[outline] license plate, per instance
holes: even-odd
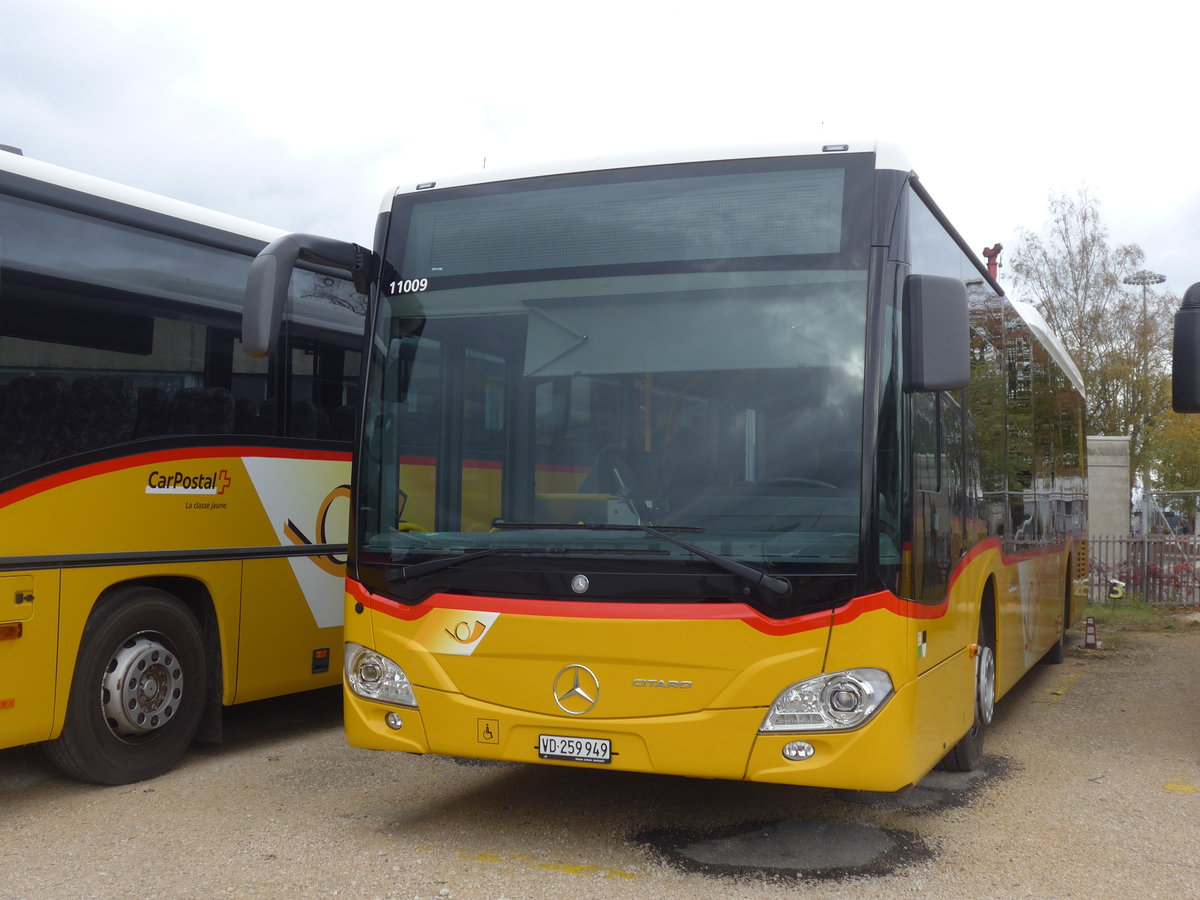
[[[561,760],[591,763],[602,763],[606,764],[611,762],[611,741],[607,739],[585,738],[550,735],[539,735],[539,757],[543,759]]]

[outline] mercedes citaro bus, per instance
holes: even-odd
[[[341,266],[371,288],[355,458],[345,624],[345,728],[356,747],[579,767],[888,791],[914,783],[937,764],[964,771],[978,766],[994,704],[1039,660],[1057,661],[1082,601],[1074,590],[1087,558],[1082,377],[1035,309],[1007,297],[892,146],[850,145],[752,147],[637,157],[411,182],[385,197],[372,249],[296,234],[270,244],[251,267],[243,339],[252,351],[268,350],[294,263]]]

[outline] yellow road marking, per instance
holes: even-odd
[[[1067,674],[1062,677],[1058,688],[1049,691],[1050,698],[1048,702],[1057,703],[1070,687],[1072,687],[1082,675],[1081,671]]]
[[[571,863],[559,861],[548,861],[535,858],[515,855],[500,855],[491,853],[469,854],[461,851],[456,854],[461,859],[469,861],[500,864],[515,863],[531,868],[589,877],[634,879],[639,877],[634,873],[618,869],[579,863]]]
[[[1184,783],[1169,783],[1162,786],[1164,790],[1191,793],[1196,793],[1199,789],[1195,786]]]

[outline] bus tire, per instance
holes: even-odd
[[[994,642],[985,619],[986,607],[981,612],[978,636],[974,685],[974,716],[971,728],[939,763],[938,768],[946,771],[961,772],[975,771],[982,764],[985,735],[994,713],[996,671]]]
[[[200,626],[191,611],[174,596],[156,588],[137,587],[124,590],[102,602],[91,615],[83,633],[61,736],[45,745],[47,756],[62,772],[84,781],[110,785],[121,785],[153,778],[172,768],[188,748],[202,719],[207,680],[207,666]]]

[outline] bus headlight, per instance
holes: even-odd
[[[393,661],[375,651],[352,642],[347,642],[345,649],[345,673],[347,684],[353,693],[367,699],[414,708],[418,707],[412,687],[403,669]]]
[[[893,693],[893,686],[888,673],[877,669],[853,669],[819,676],[793,684],[782,691],[771,706],[760,728],[760,732],[799,732],[852,729],[864,724],[878,711]]]

